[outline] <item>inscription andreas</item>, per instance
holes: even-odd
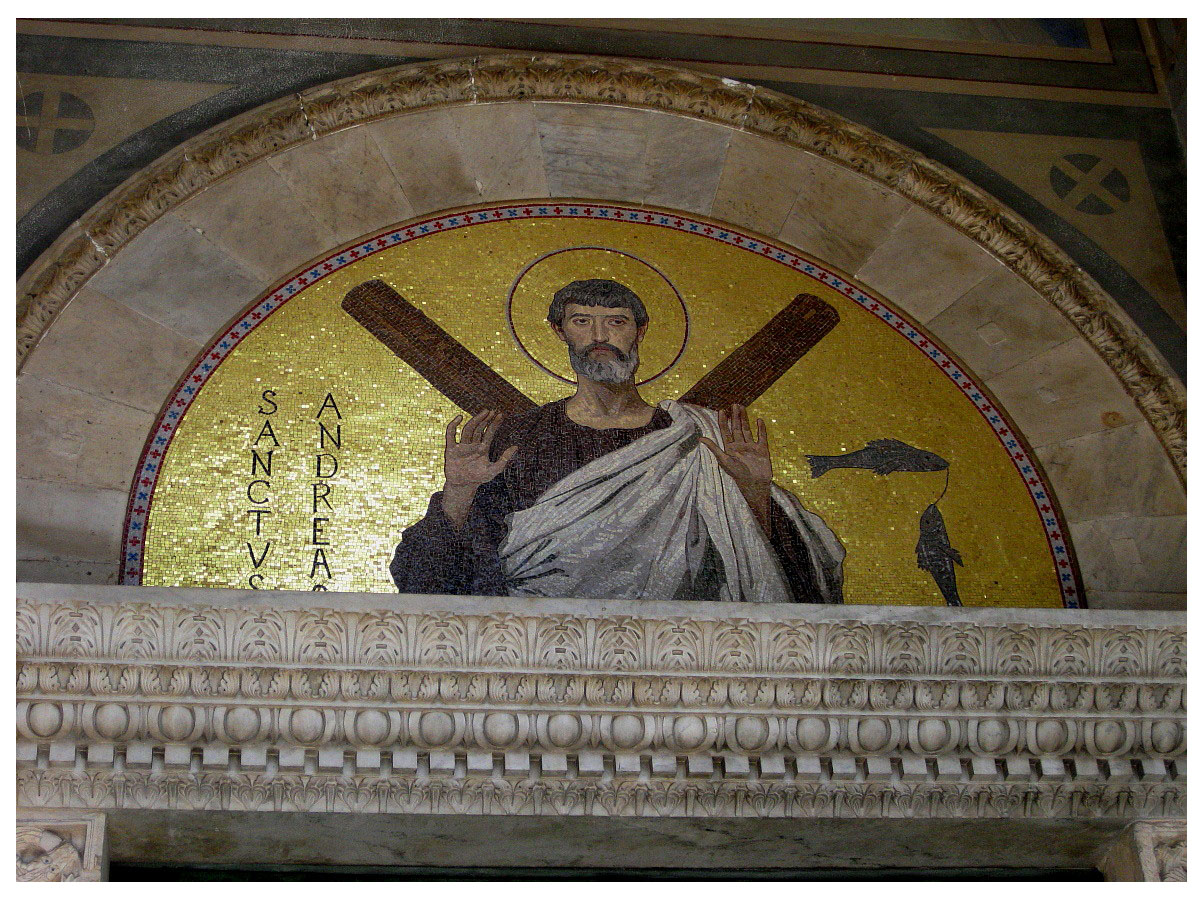
[[[327,449],[326,439],[332,448],[340,450],[342,441],[341,422],[342,417],[332,394],[328,392],[316,416],[318,449],[315,459],[315,480],[312,484],[312,514],[311,543],[314,548],[309,577],[317,580],[319,571],[323,571],[325,579],[331,579],[333,575],[330,569],[325,548],[329,546],[329,541],[324,538],[325,525],[331,520],[328,515],[318,516],[319,504],[324,504],[323,512],[332,512],[334,508],[329,498],[332,488],[327,479],[336,475],[339,468],[338,457]],[[335,431],[331,432],[321,417],[330,411],[336,419],[334,423]],[[329,588],[322,582],[316,582],[311,589],[324,591]]]

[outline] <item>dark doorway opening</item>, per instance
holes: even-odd
[[[715,869],[685,868],[516,867],[352,866],[282,866],[228,867],[166,866],[111,862],[110,881],[536,881],[568,880],[587,881],[704,881],[729,880],[856,881],[1102,881],[1102,875],[1097,869],[970,868],[827,868],[823,869],[781,868]]]

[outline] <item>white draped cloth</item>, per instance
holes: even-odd
[[[672,416],[672,423],[588,464],[551,486],[531,507],[512,514],[499,553],[511,595],[608,599],[791,602],[794,598],[776,554],[736,483],[698,438],[704,436],[723,447],[715,411],[671,400],[659,405]],[[825,602],[839,602],[844,549],[828,526],[787,491],[772,484],[772,497],[800,533],[818,583],[814,586]]]

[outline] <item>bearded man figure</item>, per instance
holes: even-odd
[[[570,283],[555,293],[546,318],[565,345],[578,380],[575,395],[509,418],[488,409],[471,418],[458,434],[462,415],[446,426],[444,490],[433,494],[425,517],[404,531],[389,570],[400,592],[614,599],[841,603],[844,549],[825,523],[772,481],[772,463],[765,423],[753,430],[743,406],[718,412],[672,400],[650,407],[637,391],[638,350],[650,321],[640,297],[614,280],[594,279]]]

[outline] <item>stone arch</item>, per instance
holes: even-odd
[[[570,196],[641,203],[699,213],[771,236],[821,258],[889,298],[922,324],[983,379],[1031,441],[1065,508],[1094,606],[1181,603],[1184,453],[1182,388],[1118,306],[1048,241],[973,185],[915,153],[838,116],[764,89],[672,68],[594,58],[496,56],[395,68],[332,83],[265,105],[185,143],[125,183],[59,238],[20,281],[18,306],[19,530],[23,577],[44,580],[110,580],[115,572],[120,521],[143,437],[179,375],[206,340],[259,294],[324,250],[411,216],[483,200]]]

